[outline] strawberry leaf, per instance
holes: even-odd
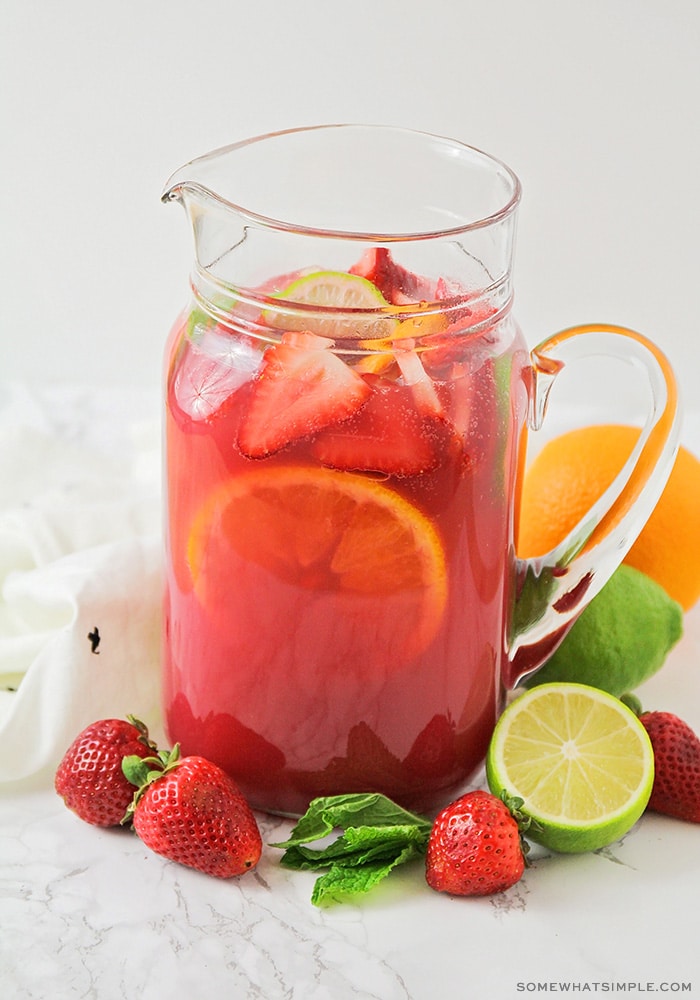
[[[121,821],[122,825],[127,825],[132,822],[135,810],[147,787],[180,764],[180,745],[176,743],[172,750],[157,751],[156,755],[144,758],[134,755],[125,756],[122,761],[122,772],[129,782],[135,786],[134,796]]]
[[[149,780],[150,776],[153,772],[153,765],[157,758],[142,758],[135,755],[126,756],[122,761],[122,771],[129,782],[138,788],[146,784]]]
[[[402,808],[383,795],[375,793],[353,793],[314,799],[285,842],[270,845],[285,850],[281,863],[283,867],[298,870],[327,871],[316,880],[311,902],[318,906],[366,893],[398,866],[425,854],[431,827],[431,822]],[[319,847],[309,847],[305,845],[323,840],[336,830],[343,830],[334,840]]]

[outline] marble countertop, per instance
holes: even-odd
[[[270,842],[284,839],[290,821],[260,815],[265,850],[258,870],[239,879],[220,881],[170,863],[151,853],[126,830],[101,830],[85,825],[65,808],[45,777],[20,791],[4,786],[0,801],[0,980],[4,997],[65,1000],[74,998],[168,1000],[196,997],[332,1000],[360,997],[382,1000],[429,1000],[440,996],[481,997],[498,1000],[551,992],[632,993],[670,992],[700,996],[700,970],[697,952],[697,900],[700,889],[700,830],[695,826],[648,813],[622,841],[601,852],[579,856],[537,854],[520,883],[505,893],[485,899],[457,899],[433,893],[425,884],[420,864],[401,870],[357,904],[318,909],[310,904],[313,874],[284,871]],[[660,672],[639,690],[646,705],[677,709],[700,730],[700,693],[696,675],[700,661],[700,607],[686,615],[685,635]]]

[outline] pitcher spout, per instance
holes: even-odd
[[[246,231],[245,225],[235,207],[229,204],[210,188],[197,180],[187,179],[174,175],[167,184],[161,196],[161,201],[166,204],[174,202],[182,205],[190,224],[194,247],[195,266],[193,274],[194,285],[198,284],[198,278],[223,282],[228,286],[237,284],[234,266],[231,261],[232,251],[245,239]]]

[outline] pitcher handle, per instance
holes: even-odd
[[[649,414],[636,445],[616,479],[556,548],[541,557],[516,560],[516,593],[509,624],[509,675],[504,679],[509,688],[541,665],[554,651],[578,615],[606,583],[623,560],[654,509],[673,467],[680,437],[680,408],[676,382],[669,361],[651,341],[634,331],[614,325],[593,324],[569,328],[541,342],[531,353],[533,383],[530,400],[529,426],[535,431],[541,428],[552,383],[567,364],[599,354],[632,363],[647,376],[651,399]]]

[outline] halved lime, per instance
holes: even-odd
[[[522,811],[536,821],[527,833],[527,837],[557,852],[576,853],[599,849],[621,838],[641,816],[650,798],[654,774],[653,751],[648,735],[637,717],[620,700],[599,689],[576,683],[551,683],[535,687],[511,703],[499,718],[487,754],[486,771],[489,787],[496,795],[504,791],[523,800]]]
[[[280,300],[279,310],[268,310],[264,317],[273,327],[293,331],[307,331],[333,339],[373,340],[390,337],[397,321],[391,314],[389,304],[377,287],[365,278],[340,271],[317,271],[298,278],[274,297]],[[299,304],[302,309],[285,309],[285,303]]]

